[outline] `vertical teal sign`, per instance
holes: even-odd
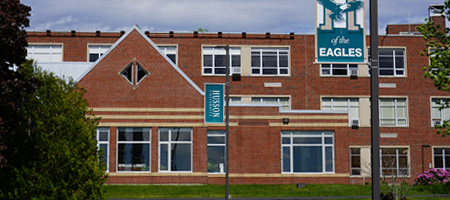
[[[209,83],[205,84],[205,123],[224,123],[224,84],[207,84]]]
[[[365,37],[364,0],[317,0],[316,23],[316,62],[323,63],[366,63],[365,52]]]

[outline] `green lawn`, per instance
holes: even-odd
[[[230,194],[234,197],[287,197],[318,196],[371,196],[371,185],[354,185],[332,184],[314,184],[308,185],[304,188],[298,188],[293,184],[289,185],[230,185]],[[106,198],[191,198],[224,197],[225,191],[225,185],[105,185]],[[430,192],[420,191],[413,189],[407,195],[420,195],[431,194]],[[407,198],[410,199],[425,200],[438,199],[440,198]],[[449,199],[448,197],[440,199]]]

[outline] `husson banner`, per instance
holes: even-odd
[[[316,11],[316,62],[321,63],[366,63],[365,52],[365,6],[364,0],[317,0]]]
[[[205,86],[205,113],[204,111],[205,117],[205,123],[224,123],[224,84],[220,84],[206,83]]]

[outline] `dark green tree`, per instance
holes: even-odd
[[[100,161],[101,157],[96,145],[96,127],[99,120],[89,113],[87,100],[83,98],[84,90],[78,87],[71,81],[67,82],[50,74],[38,70],[29,60],[20,66],[19,72],[25,79],[36,78],[43,84],[33,93],[21,92],[20,98],[16,99],[16,112],[4,121],[3,126],[14,128],[2,133],[0,143],[2,147],[0,151],[0,199],[103,199],[101,187],[106,178],[104,164]]]
[[[436,88],[442,91],[450,91],[450,37],[449,33],[450,29],[446,27],[441,27],[441,25],[437,25],[430,19],[425,19],[425,23],[417,29],[423,34],[423,37],[426,42],[426,47],[421,53],[421,55],[429,57],[430,61],[429,66],[424,67],[424,77],[427,78],[432,79]],[[445,120],[442,125],[437,126],[437,133],[445,136],[450,134],[450,124],[448,120]],[[446,18],[450,20],[450,1],[446,0],[444,6]],[[441,109],[449,107],[449,100],[444,102],[437,102],[442,105]]]

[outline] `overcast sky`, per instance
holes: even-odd
[[[263,33],[267,32],[276,33],[314,33],[315,11],[315,0],[22,0],[21,2],[32,7],[29,31],[43,31],[47,30],[68,32],[72,30],[81,31],[94,31],[99,30],[103,32],[128,30],[135,24],[139,25],[143,31],[160,32],[173,31],[177,32],[192,31],[199,28],[205,28],[212,32],[236,32]],[[379,34],[385,34],[386,24],[396,24],[423,23],[428,16],[428,7],[432,4],[443,4],[444,0],[378,0],[379,8]],[[366,0],[367,14],[367,20],[369,15],[368,8],[369,1]]]

